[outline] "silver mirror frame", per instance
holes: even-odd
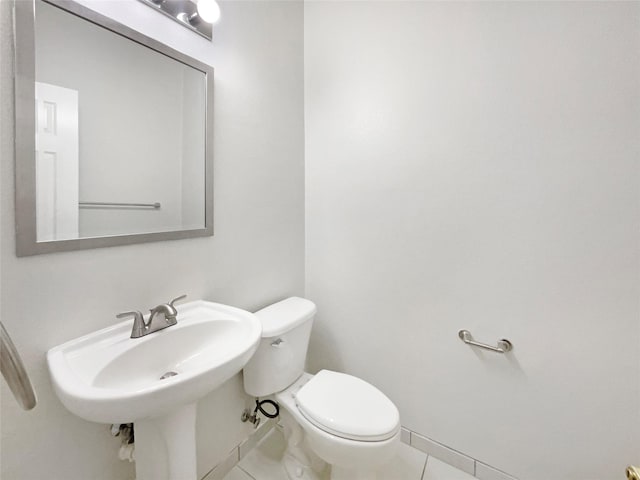
[[[15,1],[14,6],[15,77],[15,199],[16,253],[18,257],[57,252],[208,236],[213,235],[213,100],[214,68],[209,66],[94,11],[69,0],[32,0],[28,1]],[[83,238],[42,242],[37,242],[36,221],[35,118],[35,1],[43,1],[104,28],[204,73],[206,77],[205,152],[205,228],[197,229]]]

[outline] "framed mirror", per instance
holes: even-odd
[[[213,68],[162,44],[74,2],[54,0],[36,0],[15,2],[16,76],[16,253],[20,256],[62,251],[213,235]]]

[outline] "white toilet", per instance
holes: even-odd
[[[282,460],[290,479],[317,480],[327,464],[331,465],[331,480],[375,480],[377,470],[394,456],[400,441],[400,421],[398,409],[381,391],[363,380],[346,374],[325,370],[313,375],[304,372],[307,349],[316,308],[314,303],[302,298],[292,297],[255,312],[263,324],[262,339],[257,351],[244,369],[244,388],[248,394],[258,398],[273,395],[280,406],[280,415],[288,447]]]

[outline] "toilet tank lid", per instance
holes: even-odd
[[[280,335],[294,328],[312,318],[316,312],[316,307],[314,303],[309,300],[298,297],[291,297],[266,307],[254,313],[262,321],[262,338],[268,338]]]

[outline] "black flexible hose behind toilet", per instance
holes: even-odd
[[[268,418],[274,418],[278,417],[279,413],[279,405],[275,401],[271,400],[262,400],[256,399],[256,406],[254,410],[254,416],[258,411]],[[265,410],[262,406],[263,404],[267,404],[272,406],[275,410],[275,413],[270,413]]]

